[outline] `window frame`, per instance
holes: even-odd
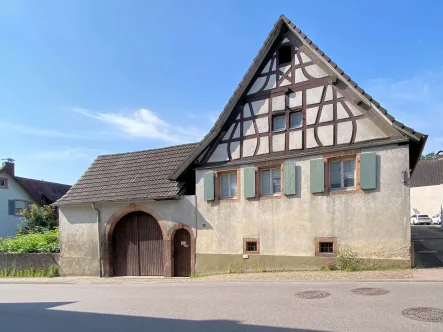
[[[260,197],[277,197],[282,196],[283,186],[283,177],[281,163],[280,165],[276,165],[267,167],[259,168],[258,172],[259,174],[259,179],[258,183],[259,189],[259,193]],[[265,171],[270,171],[269,186],[270,184],[271,193],[263,193],[263,188],[262,184],[263,176],[263,172],[267,172]],[[273,170],[277,170],[279,171],[280,179],[280,191],[278,192],[273,192],[273,179],[272,174]]]
[[[271,128],[273,133],[286,131],[287,127],[286,120],[286,114],[284,113],[279,113],[277,114],[273,114],[272,117],[272,128]],[[275,129],[274,126],[274,120],[279,117],[283,117],[284,119],[284,127],[280,129]]]
[[[8,189],[8,178],[4,177],[0,177],[0,180],[3,180],[4,182],[4,186],[0,186],[0,189]]]
[[[243,238],[243,254],[250,255],[260,255],[260,238]],[[249,251],[247,250],[247,246],[248,242],[256,242],[257,247],[257,251]]]
[[[221,173],[219,177],[220,184],[220,200],[228,200],[237,199],[239,194],[238,191],[238,176],[236,171],[232,172],[225,172]],[[226,177],[228,178],[228,182],[229,196],[225,197],[223,197],[223,191],[222,180],[225,176]],[[236,177],[236,188],[237,186],[236,194],[235,196],[231,196],[231,176],[232,176],[235,175]]]
[[[298,110],[290,112],[289,117],[289,129],[295,129],[302,128],[303,126],[303,111],[301,110]],[[301,116],[301,124],[297,126],[293,126],[292,123],[292,115],[296,115],[294,114],[300,114]]]
[[[240,168],[230,168],[228,169],[223,169],[216,172],[215,173],[215,194],[214,201],[218,202],[227,203],[236,202],[240,201],[241,197],[241,182],[242,184],[240,177],[241,171],[240,173]],[[236,198],[222,198],[221,195],[221,176],[226,174],[230,174],[231,173],[236,173],[237,177],[237,194]]]
[[[343,151],[331,153],[324,156],[324,180],[324,193],[331,195],[342,194],[363,193],[363,191],[360,187],[360,150],[350,150],[346,151]],[[333,189],[330,188],[330,166],[331,162],[343,160],[349,160],[351,159],[355,159],[354,180],[354,187],[347,188]]]
[[[27,210],[28,208],[28,201],[20,199],[14,199],[14,215],[17,216],[22,216],[22,215],[21,211],[20,213],[15,212],[17,211],[16,203],[19,202],[24,202],[25,205],[23,209],[21,210]]]
[[[356,164],[356,159],[355,157],[351,157],[349,158],[345,158],[337,160],[330,160],[328,164],[329,168],[329,181],[328,185],[331,192],[340,191],[350,191],[355,190],[356,186],[357,170]],[[344,184],[345,179],[344,164],[347,161],[353,161],[354,163],[354,172],[353,170],[354,175],[353,180],[354,178],[354,184],[353,186],[345,187]],[[332,188],[331,185],[332,185],[331,180],[331,166],[336,163],[340,163],[340,188]]]
[[[287,65],[291,63],[293,59],[294,54],[292,48],[290,44],[284,44],[279,47],[277,51],[277,56],[278,64],[279,66],[283,65]],[[282,57],[280,54],[280,53],[282,49],[288,50],[289,52],[289,61],[284,62],[280,62],[280,58]]]
[[[338,250],[337,243],[337,238],[335,237],[316,237],[315,240],[315,256],[318,257],[336,257],[337,255]],[[333,252],[321,252],[320,249],[320,244],[322,243],[332,243]]]

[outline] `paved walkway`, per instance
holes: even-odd
[[[190,283],[203,282],[226,281],[309,281],[386,281],[390,280],[399,281],[443,281],[443,269],[415,269],[411,270],[396,270],[374,271],[345,272],[341,271],[309,271],[287,272],[248,273],[236,274],[226,274],[216,275],[194,278],[168,278],[146,277],[117,277],[109,278],[87,277],[71,277],[49,278],[1,278],[0,283],[39,283],[62,284],[132,284],[155,283]]]
[[[414,245],[416,263],[416,268],[420,269],[425,268],[438,268],[443,267],[443,232],[440,226],[432,225],[430,226],[420,225],[411,227],[411,239]]]

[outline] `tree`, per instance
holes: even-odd
[[[42,233],[48,230],[52,230],[58,227],[58,221],[52,210],[51,206],[45,205],[47,206],[39,207],[38,205],[32,204],[29,210],[23,210],[22,213],[24,219],[23,221],[23,225],[18,227],[16,234],[21,235],[35,233]]]
[[[421,155],[420,159],[424,160],[427,159],[434,159],[436,157],[436,153],[434,152],[430,152],[430,153],[423,155]]]

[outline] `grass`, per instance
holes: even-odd
[[[57,277],[58,275],[58,268],[54,265],[52,265],[52,266],[45,270],[36,270],[33,268],[28,269],[24,270],[10,269],[5,268],[2,270],[0,270],[0,278],[19,278],[42,277],[50,277],[48,278]]]

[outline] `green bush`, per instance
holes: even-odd
[[[60,252],[59,233],[57,228],[53,230],[46,230],[41,233],[33,233],[22,235],[15,235],[14,237],[10,237],[2,239],[0,239],[0,252],[5,253],[56,253]]]
[[[22,235],[34,233],[43,233],[48,230],[52,230],[58,227],[58,221],[51,207],[47,205],[40,207],[37,205],[33,204],[29,206],[29,211],[27,210],[22,211],[23,220],[22,225],[18,227],[16,234],[18,235]]]

